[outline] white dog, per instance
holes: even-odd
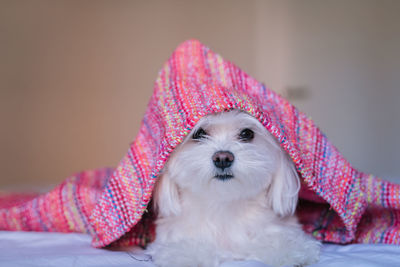
[[[319,259],[320,243],[304,233],[294,215],[300,184],[294,165],[287,154],[283,151],[275,139],[261,124],[257,119],[243,112],[232,111],[207,116],[201,119],[192,132],[172,153],[159,178],[154,192],[155,204],[158,211],[156,238],[148,249],[156,265],[172,267],[208,267],[219,266],[222,262],[236,260],[257,260],[273,266],[292,265],[307,265],[315,262]]]

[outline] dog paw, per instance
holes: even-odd
[[[303,244],[296,249],[294,247],[293,252],[287,259],[295,266],[301,267],[313,264],[318,262],[321,248],[321,243],[318,241],[311,238],[309,238],[309,239],[303,242]]]
[[[147,250],[147,254],[151,255],[154,264],[160,267],[172,267],[170,266],[179,267],[215,267],[219,266],[220,262],[216,254],[211,250],[199,245],[184,242],[180,243],[152,244]]]

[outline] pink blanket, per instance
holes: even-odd
[[[190,131],[199,119],[207,114],[234,109],[242,110],[256,117],[277,139],[293,160],[302,179],[301,199],[297,212],[305,230],[321,240],[338,243],[358,242],[400,244],[400,187],[354,169],[309,118],[284,99],[196,40],[189,40],[179,46],[162,68],[155,82],[153,94],[142,122],[140,130],[125,156],[115,169],[101,169],[79,173],[71,177],[51,191],[43,195],[22,197],[14,196],[0,196],[0,230],[56,231],[63,232],[84,232],[92,235],[94,247],[102,247],[111,244],[117,245],[136,244],[144,246],[154,238],[154,216],[149,204],[157,176],[171,153]]]

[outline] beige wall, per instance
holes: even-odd
[[[286,85],[292,87],[303,86],[311,92],[310,98],[301,101],[293,100],[296,105],[314,118],[331,140],[356,168],[390,179],[400,178],[400,141],[399,137],[400,127],[400,28],[400,1],[373,1],[369,0],[349,1],[312,1],[293,1],[289,8],[291,16],[288,32],[290,46],[285,79]]]
[[[400,109],[397,104],[400,99],[399,17],[396,11],[400,6],[398,1],[226,1],[0,1],[0,188],[30,188],[57,183],[73,172],[95,167],[116,165],[124,154],[137,131],[148,100],[152,91],[152,85],[158,70],[177,44],[188,38],[197,38],[279,92],[286,93],[287,88],[301,89],[307,93],[304,98],[292,98],[293,102],[312,116],[350,161],[360,168],[387,177],[400,176],[399,152]]]

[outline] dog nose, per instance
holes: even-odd
[[[212,157],[213,162],[215,166],[222,169],[222,170],[231,166],[234,160],[234,154],[229,151],[217,151]]]

